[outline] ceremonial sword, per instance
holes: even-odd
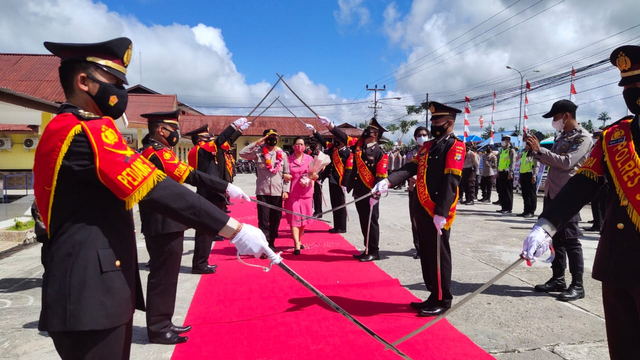
[[[347,202],[346,203],[333,208],[326,211],[322,212],[316,216],[321,216],[330,213],[354,203],[362,200],[372,195],[371,193],[367,193],[367,194],[361,196],[351,201]],[[314,219],[318,219],[315,216]]]
[[[397,345],[407,340],[425,330],[433,325],[448,315],[449,315],[476,296],[481,293],[496,282],[501,278],[519,265],[524,260],[522,257],[515,261],[515,262],[505,269],[499,273],[479,288],[469,295],[457,303],[450,309],[444,313],[433,319],[426,324],[405,336],[394,342],[393,345]]]
[[[276,100],[279,100],[279,95],[275,100],[264,109],[261,113],[256,116],[251,120],[252,122],[256,120],[258,118],[265,112],[274,104]]]
[[[285,81],[286,80],[282,79],[283,84],[289,89],[300,102],[312,112],[315,116],[319,116],[315,111],[311,109],[311,107],[304,102],[292,89]],[[282,76],[276,73],[276,75],[282,78]]]
[[[391,349],[398,355],[404,359],[412,359],[398,349],[392,344],[382,338],[369,328],[350,314],[304,279],[294,271],[281,261],[277,265],[288,274],[313,293],[324,302],[340,314],[345,317],[354,324],[359,327],[379,342],[385,345],[385,349]]]
[[[267,93],[262,99],[252,110],[246,117],[247,118],[253,114],[253,113],[262,103],[268,96],[273,90],[276,86],[282,79],[282,78],[283,77],[278,75],[279,78],[278,79]]]
[[[321,219],[311,216],[302,214],[282,208],[256,199],[250,198],[250,201],[254,202],[258,204],[266,207],[272,209],[284,212],[289,214],[294,215],[313,220],[322,221],[320,222],[330,223],[330,221]]]

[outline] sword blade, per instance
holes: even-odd
[[[397,345],[407,340],[425,330],[433,325],[439,321],[443,318],[452,313],[469,301],[492,285],[505,275],[522,263],[525,260],[521,258],[499,273],[475,291],[457,303],[450,309],[446,312],[433,319],[426,324],[405,336],[394,342],[393,345]]]
[[[296,98],[316,116],[318,116],[319,115],[297,95],[290,86],[286,83],[284,79],[282,79],[283,84],[291,91]],[[281,78],[283,76],[275,74]]]
[[[272,209],[284,212],[289,214],[298,216],[306,218],[323,222],[328,223],[330,223],[330,221],[321,219],[311,216],[302,214],[295,212],[273,205],[267,203],[256,199],[251,199],[249,200],[258,204],[269,208]]]
[[[250,117],[253,113],[262,103],[268,96],[282,79],[282,76],[279,76],[279,78],[276,82],[267,93],[261,100],[252,110],[246,117],[246,118]]]
[[[258,118],[272,106],[275,102],[275,101],[279,99],[279,95],[275,100],[266,107],[261,113],[256,116],[251,120],[252,122],[256,120]]]
[[[371,196],[372,194],[370,193],[368,193],[344,204],[333,208],[323,212],[318,215],[319,216],[326,215],[324,214],[330,213],[345,207],[349,205],[362,200]]]
[[[337,312],[348,319],[352,323],[359,327],[387,348],[392,350],[401,357],[405,359],[411,359],[409,357],[394,346],[382,338],[358,320],[321,292],[281,261],[278,266],[297,281],[313,293],[324,302]]]

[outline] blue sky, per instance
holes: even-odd
[[[369,0],[261,1],[93,0],[5,0],[0,15],[0,52],[46,53],[42,41],[95,42],[121,36],[130,37],[135,45],[128,75],[130,84],[140,83],[164,94],[177,94],[179,100],[210,114],[247,114],[277,80],[275,73],[279,71],[300,96],[320,113],[338,122],[366,122],[373,114],[373,93],[364,91],[364,85],[386,85],[388,91],[380,95],[402,99],[379,102],[378,120],[384,125],[412,119],[424,121],[424,117],[406,114],[406,105],[418,105],[429,92],[430,99],[461,107],[465,96],[471,97],[470,131],[474,134],[481,133],[478,116],[483,116],[486,126],[491,116],[491,94],[497,90],[496,126],[511,129],[518,123],[520,76],[506,65],[522,70],[531,82],[547,83],[529,94],[529,128],[552,132],[549,121],[541,117],[555,101],[569,97],[568,72],[608,58],[613,49],[623,44],[640,44],[640,21],[637,17],[637,0],[616,0],[604,6],[600,0],[424,0],[398,1]],[[595,120],[600,112],[608,111],[613,121],[627,114],[620,88],[615,85],[620,74],[614,66],[607,64],[590,71],[578,71],[577,83],[578,121]],[[290,92],[280,84],[269,97],[269,102],[277,96],[299,116],[311,115]],[[265,115],[287,115],[282,107],[274,106]],[[463,123],[461,118],[455,125],[455,133],[462,133]]]

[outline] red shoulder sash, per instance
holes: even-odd
[[[178,159],[173,151],[165,147],[155,150],[153,146],[149,146],[143,151],[142,155],[149,160],[151,156],[155,154],[160,160],[164,168],[164,173],[174,180],[182,184],[190,173],[194,170],[194,168],[183,162]]]

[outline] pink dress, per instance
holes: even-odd
[[[312,216],[313,212],[313,202],[314,182],[309,180],[307,187],[301,183],[301,179],[308,176],[308,169],[313,158],[305,153],[299,162],[294,154],[288,157],[289,162],[290,174],[292,176],[290,190],[288,199],[284,203],[284,208],[295,212],[307,215]],[[306,226],[311,220],[290,214],[286,214],[286,218],[290,226],[297,227]]]

